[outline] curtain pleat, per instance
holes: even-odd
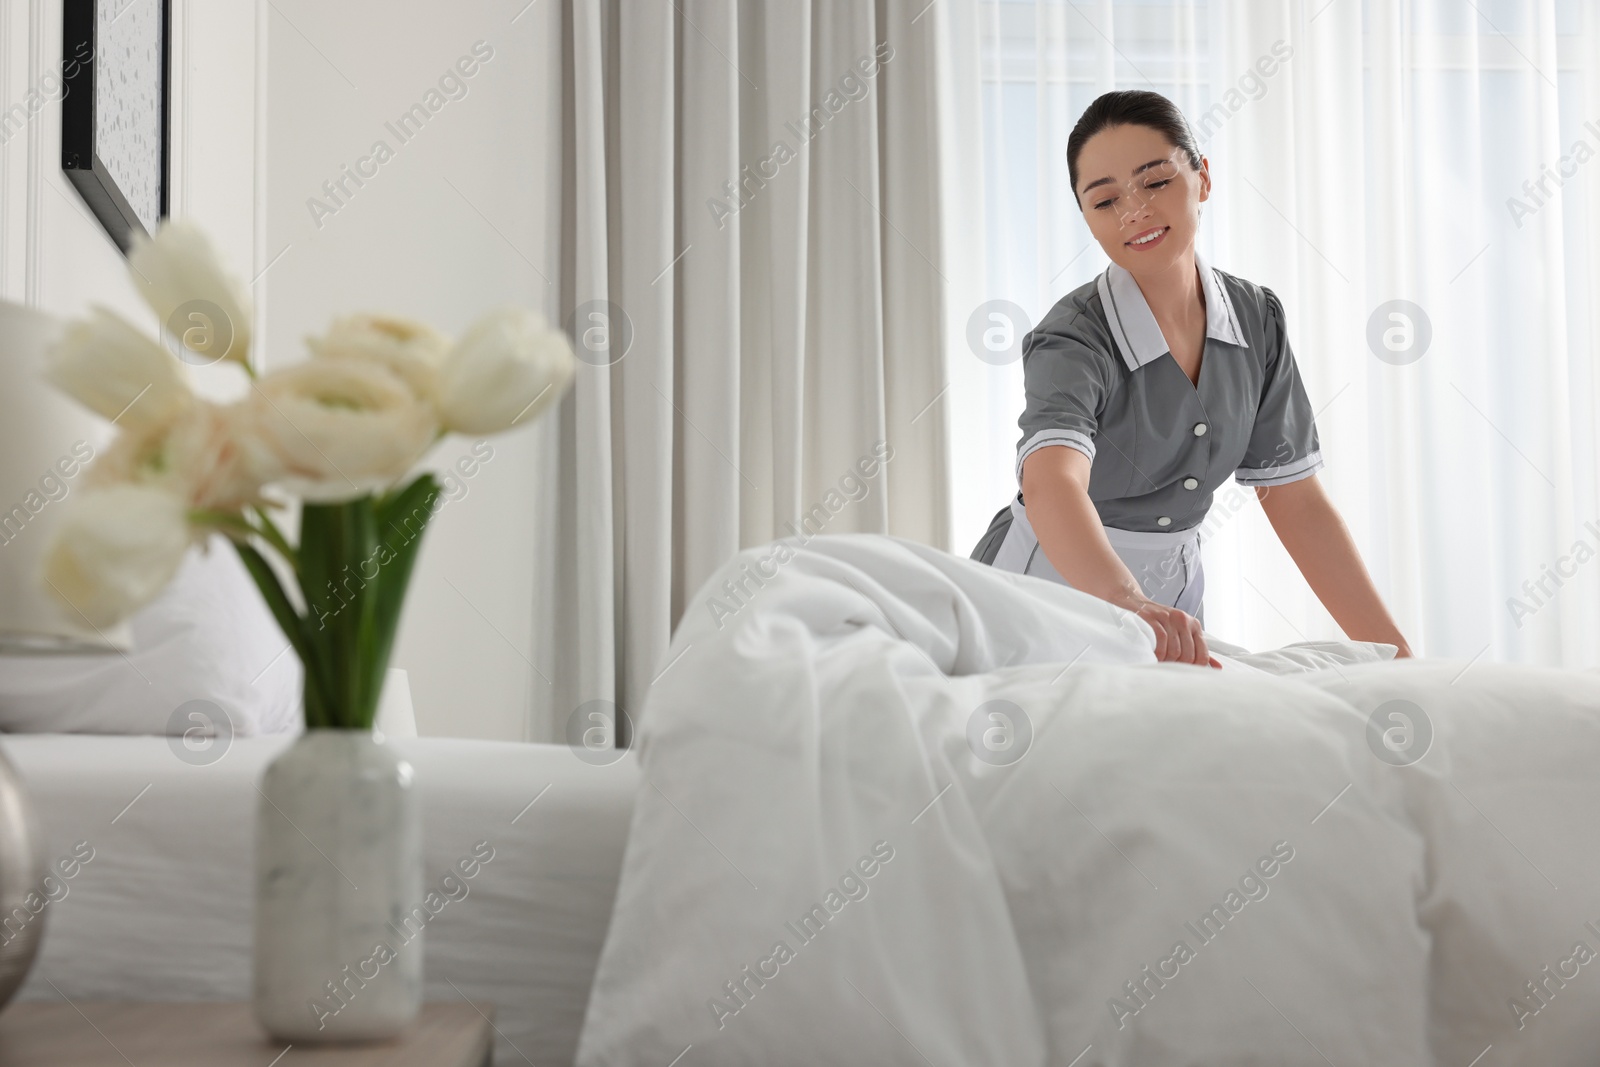
[[[617,324],[592,318],[613,298],[614,228],[610,223],[611,182],[607,181],[611,126],[604,120],[608,88],[606,56],[615,50],[614,26],[608,27],[605,0],[573,0],[561,10],[563,82],[567,90],[562,116],[562,204],[561,305],[580,341],[576,349],[582,359],[570,395],[560,407],[562,453],[558,486],[545,530],[557,546],[544,595],[535,606],[536,634],[558,651],[549,661],[558,666],[548,686],[537,686],[530,732],[532,740],[563,739],[569,717],[584,700],[615,700],[617,638],[613,440],[610,433],[614,378],[594,361],[602,359],[581,342],[585,331],[595,326],[614,331]],[[584,447],[566,447],[581,437]]]
[[[937,22],[930,16],[927,0],[878,0],[879,39],[895,48],[877,95],[879,228],[883,265],[881,291],[884,327],[884,434],[895,449],[888,499],[887,531],[912,531],[917,539],[955,550],[951,538],[947,424],[943,405],[951,394],[944,323],[939,309],[950,280],[943,268],[944,242],[939,222],[943,184],[937,148],[940,122],[937,93],[930,88],[939,81]]]

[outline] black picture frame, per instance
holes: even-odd
[[[118,7],[118,0],[63,0],[63,80],[66,92],[62,100],[62,169],[125,257],[130,250],[136,233],[149,233],[99,153],[96,135],[96,80],[100,56],[96,38],[98,10],[103,3]],[[171,0],[119,0],[124,10],[129,3],[155,3],[160,11],[160,106],[159,217],[169,215],[171,78]]]

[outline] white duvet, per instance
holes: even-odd
[[[1137,618],[1072,589],[885,536],[849,535],[780,542],[740,553],[703,587],[678,629],[638,730],[641,778],[617,899],[579,1043],[579,1065],[841,1064],[1130,1065],[1594,1065],[1600,1056],[1600,675],[1468,662],[1390,660],[1393,646],[1333,643],[1252,656],[1227,645],[1224,670],[1154,662],[1152,631]]]

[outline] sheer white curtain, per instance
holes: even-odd
[[[1058,0],[948,0],[941,19],[949,55],[945,103],[947,188],[963,202],[946,208],[952,280],[948,326],[956,400],[951,404],[955,549],[969,552],[992,515],[1017,490],[1012,472],[1022,399],[1020,362],[991,366],[965,347],[966,317],[986,300],[1011,299],[1032,321],[1106,265],[1072,201],[1064,149],[1075,118],[1098,93],[1118,88],[1152,88],[1182,106],[1210,161],[1214,195],[1202,208],[1201,252],[1216,266],[1274,289],[1284,300],[1297,358],[1315,407],[1327,465],[1321,474],[1407,637],[1418,654],[1587,666],[1600,663],[1600,501],[1597,485],[1600,195],[1600,4],[1593,0],[1198,0],[1067,3]],[[1253,647],[1339,635],[1247,492],[1229,483],[1217,496],[1205,547],[1209,630]]]

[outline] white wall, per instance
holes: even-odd
[[[266,203],[265,345],[268,367],[303,359],[305,335],[322,331],[335,315],[359,311],[397,312],[457,334],[483,309],[513,301],[555,317],[560,229],[556,204],[559,181],[557,3],[410,0],[329,4],[322,0],[275,0],[270,7]],[[533,426],[490,440],[494,455],[432,521],[415,575],[392,664],[408,670],[421,734],[525,740],[552,698],[559,671],[536,638],[536,589],[549,589],[554,564],[543,538],[542,498],[551,491],[554,415]],[[445,100],[420,131],[403,143],[387,126],[425,96],[476,44],[492,58],[466,63],[465,96]],[[394,154],[334,200],[322,188],[370,154],[381,139]],[[430,460],[442,466],[469,452],[473,442],[450,437]]]

